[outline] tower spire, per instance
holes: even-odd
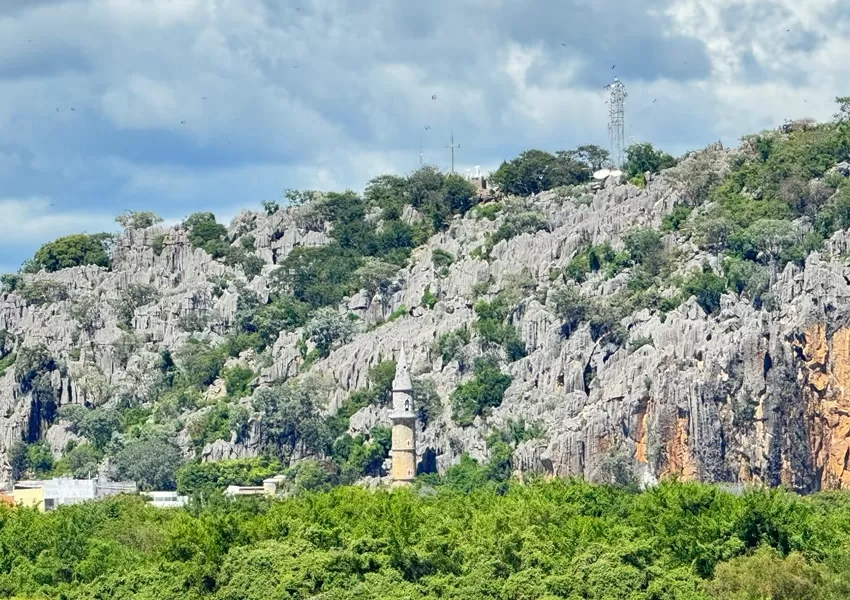
[[[415,412],[413,390],[404,344],[402,344],[397,360],[395,377],[392,383],[392,398],[393,404],[390,416],[392,423],[391,475],[392,485],[409,485],[416,476],[416,438],[415,429],[417,416]]]

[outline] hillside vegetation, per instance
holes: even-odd
[[[288,191],[288,207],[266,201],[262,213],[243,213],[227,228],[210,213],[194,213],[176,228],[164,229],[154,213],[121,214],[122,236],[74,234],[46,244],[20,270],[0,278],[0,440],[13,440],[0,454],[13,478],[97,472],[138,480],[143,489],[173,489],[199,475],[217,483],[250,483],[279,470],[296,479],[305,459],[324,465],[318,488],[384,475],[389,446],[387,408],[395,354],[404,340],[415,364],[414,383],[424,446],[435,455],[425,470],[443,472],[468,452],[506,468],[585,476],[596,481],[653,481],[672,473],[712,481],[780,482],[785,463],[792,463],[795,490],[810,491],[837,485],[841,472],[816,482],[815,433],[783,430],[801,421],[790,413],[770,422],[771,433],[754,440],[756,415],[797,410],[804,402],[802,353],[790,347],[812,320],[823,320],[830,335],[848,320],[828,301],[823,315],[803,311],[777,336],[764,323],[780,324],[781,295],[802,303],[812,296],[790,291],[795,277],[821,254],[831,269],[841,269],[842,234],[850,225],[850,170],[840,166],[850,155],[850,103],[839,98],[839,114],[828,124],[801,122],[745,138],[738,150],[712,149],[675,159],[645,143],[627,149],[628,184],[612,181],[598,192],[588,184],[589,174],[607,160],[606,151],[590,145],[553,154],[533,149],[502,165],[492,176],[502,194],[478,194],[468,180],[425,167],[407,176],[384,175],[371,180],[363,192]],[[208,464],[223,458],[240,458],[242,466],[221,474]],[[740,331],[751,337],[719,341]],[[791,439],[785,448],[762,447]]]

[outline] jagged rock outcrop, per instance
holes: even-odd
[[[599,343],[585,324],[565,337],[552,298],[561,283],[556,277],[584,245],[608,243],[620,250],[622,235],[636,227],[656,227],[687,194],[696,164],[722,176],[735,152],[716,144],[649,180],[645,190],[611,180],[592,192],[590,186],[506,201],[507,209],[493,221],[470,212],[417,248],[386,294],[361,292],[346,298],[341,310],[357,315],[362,325],[353,339],[308,367],[333,381],[323,409],[334,413],[352,391],[369,386],[369,368],[394,357],[404,342],[414,377],[430,377],[443,404],[417,434],[421,465],[443,471],[464,452],[486,461],[488,434],[518,420],[540,425],[543,435],[520,443],[514,453],[514,468],[603,480],[612,460],[624,460],[646,484],[670,475],[716,482],[782,484],[801,491],[850,486],[850,272],[842,257],[850,252],[850,233],[838,232],[800,268],[791,264],[775,277],[772,308],[755,309],[748,300],[724,294],[719,312],[708,316],[693,297],[665,315],[642,310],[622,320],[630,340],[644,340],[640,347]],[[16,292],[0,294],[0,329],[21,337],[20,348],[42,345],[64,365],[49,374],[56,405],[117,403],[124,394],[142,398],[156,383],[157,362],[163,350],[176,351],[191,335],[219,342],[236,317],[241,285],[268,300],[270,272],[296,247],[329,244],[329,228],[316,226],[298,208],[269,215],[243,212],[228,230],[233,245],[252,238],[255,252],[265,263],[261,275],[248,279],[239,266],[227,266],[191,244],[182,228],[128,230],[118,241],[111,270],[87,266],[25,278],[54,282],[66,291],[56,302],[32,303]],[[500,406],[463,428],[451,419],[450,396],[458,384],[472,377],[456,360],[445,363],[434,347],[440,336],[475,324],[474,301],[514,286],[519,277],[532,283],[509,318],[528,354],[503,368],[513,377]],[[23,391],[13,368],[0,377],[0,465],[9,470],[6,457],[15,440],[44,437],[55,456],[77,436],[39,412],[32,391]],[[259,374],[253,385],[265,386],[302,376],[307,366],[301,332],[282,332],[273,346],[249,365]],[[255,456],[261,451],[262,421],[252,416],[244,434],[207,443],[199,454],[204,461]],[[524,210],[545,216],[546,228],[487,245],[500,225]],[[681,273],[718,260],[670,233],[664,243],[678,251]],[[580,289],[589,297],[609,297],[627,286],[628,272],[612,278],[591,275]],[[123,295],[133,284],[152,287],[157,297],[133,310],[129,324],[119,316]],[[364,407],[349,420],[352,434],[390,423],[385,407]],[[188,425],[205,413],[181,414],[178,441],[190,456]],[[81,323],[79,305],[90,297],[98,308],[89,323]],[[438,269],[432,260],[437,249],[454,256],[450,268]],[[224,395],[224,382],[218,379],[205,395],[210,403]],[[407,206],[402,219],[413,224],[423,217]],[[474,338],[467,349],[467,366],[480,350]],[[438,299],[431,309],[422,305],[427,290]],[[384,323],[402,307],[407,311]]]

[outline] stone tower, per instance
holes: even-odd
[[[415,437],[416,415],[414,408],[413,389],[403,344],[398,358],[395,377],[392,384],[392,396],[393,404],[390,416],[392,421],[391,478],[393,486],[408,485],[412,482],[416,474],[416,441]]]

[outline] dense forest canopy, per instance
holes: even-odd
[[[844,495],[826,494],[802,498],[775,490],[732,495],[712,486],[669,482],[644,492],[560,481],[527,485],[475,484],[468,471],[433,487],[426,485],[391,492],[345,487],[321,494],[309,493],[282,501],[248,500],[195,504],[189,509],[156,510],[131,497],[62,508],[50,513],[0,508],[0,596],[24,598],[111,599],[174,599],[199,598],[262,600],[270,598],[380,599],[448,598],[468,600],[485,599],[763,600],[837,600],[850,594],[850,505]]]

